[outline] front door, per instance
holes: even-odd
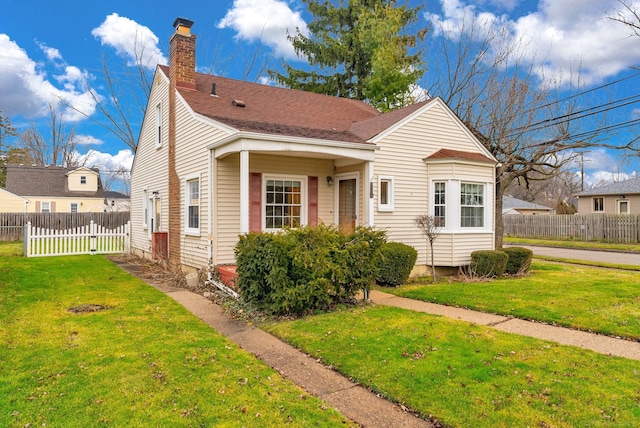
[[[347,234],[353,232],[353,231],[357,225],[357,178],[338,178],[338,226],[340,231]]]

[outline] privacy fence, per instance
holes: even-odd
[[[67,230],[90,225],[92,221],[96,224],[102,226],[107,229],[114,229],[127,223],[130,218],[130,212],[110,212],[106,213],[0,213],[0,241],[4,241],[23,240],[24,226],[30,223],[32,227],[51,230]]]
[[[555,239],[567,239],[589,241],[593,240],[616,243],[640,243],[640,215],[620,215],[592,214],[590,215],[555,215],[549,216],[527,215],[504,215],[504,235],[524,238]]]

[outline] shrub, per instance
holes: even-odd
[[[411,246],[396,242],[387,242],[380,247],[380,255],[377,268],[376,281],[381,284],[395,286],[402,284],[406,282],[413,268],[417,258],[417,251]]]
[[[486,278],[500,276],[504,273],[508,259],[508,255],[504,251],[490,250],[479,250],[471,253],[471,271],[472,275],[480,277],[488,277]]]
[[[533,254],[531,250],[521,247],[508,247],[501,250],[509,256],[505,270],[505,273],[513,275],[525,273],[529,271],[531,265]]]
[[[385,241],[385,233],[366,228],[358,228],[351,234],[343,235],[334,227],[320,226],[315,228],[307,227],[286,230],[281,233],[252,233],[241,236],[235,250],[238,276],[237,284],[242,298],[265,312],[277,314],[300,314],[316,310],[325,310],[333,304],[353,299],[358,290],[367,290],[374,277],[375,261],[380,247]]]

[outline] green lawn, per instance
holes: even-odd
[[[418,283],[395,288],[389,287],[379,288],[383,291],[409,298],[454,306],[459,306],[494,313],[541,321],[583,330],[640,340],[640,274],[626,271],[543,262],[534,262],[530,275],[519,278],[502,278],[487,282]]]
[[[640,362],[605,356],[584,350],[500,332],[489,328],[397,308],[376,306],[308,317],[304,319],[269,324],[263,327],[366,386],[427,416],[432,415],[447,426],[460,427],[565,427],[590,426],[635,427],[640,419]]]
[[[0,427],[44,426],[65,427],[121,426],[346,426],[349,421],[314,397],[308,395],[261,362],[210,328],[169,297],[129,275],[101,256],[56,257],[27,259],[10,255],[21,246],[14,244],[0,244],[0,398]],[[86,304],[104,305],[107,310],[88,313],[72,313],[68,309]]]

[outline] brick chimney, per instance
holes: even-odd
[[[192,21],[182,18],[177,18],[173,25],[176,31],[170,40],[170,68],[169,75],[170,81],[169,92],[168,157],[168,184],[169,188],[168,197],[168,262],[171,267],[179,267],[181,263],[181,220],[182,216],[181,193],[181,185],[176,166],[176,136],[178,131],[176,121],[176,93],[177,89],[195,90],[195,58],[196,36],[191,34]]]
[[[170,80],[176,87],[195,90],[195,70],[196,64],[195,60],[196,36],[191,34],[191,28],[194,22],[183,18],[177,18],[173,24],[176,31],[170,40]]]

